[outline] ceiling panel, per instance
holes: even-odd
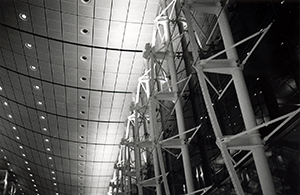
[[[47,0],[39,1],[35,0],[21,1],[14,0],[10,1],[0,1],[0,76],[0,84],[2,88],[0,92],[1,109],[0,116],[0,126],[3,137],[0,145],[7,158],[0,154],[0,166],[8,166],[5,162],[11,162],[16,181],[21,185],[17,187],[28,194],[79,194],[106,194],[108,189],[124,128],[123,122],[127,117],[131,100],[131,92],[135,90],[138,76],[142,69],[142,61],[135,62],[140,55],[145,43],[151,40],[151,33],[146,32],[152,27],[152,19],[156,11],[149,8],[150,1],[120,0],[96,1],[92,0],[86,4],[81,1],[65,0]],[[143,23],[148,20],[147,29]],[[4,102],[8,103],[7,107]]]

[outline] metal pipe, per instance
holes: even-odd
[[[139,132],[138,115],[137,108],[135,108],[135,118],[133,130],[134,149],[135,158],[135,162],[136,178],[136,183],[139,195],[143,195],[143,190],[141,184],[140,186],[141,176],[141,151],[139,147],[138,146],[139,140],[140,142],[139,135],[140,137]]]
[[[190,158],[188,147],[184,142],[187,141],[186,134],[182,134],[185,132],[185,126],[183,114],[182,107],[180,99],[176,102],[175,107],[176,117],[177,121],[178,131],[181,135],[179,136],[183,143],[182,144],[182,149],[181,147],[184,171],[187,189],[188,192],[190,193],[194,191],[193,175],[192,172]],[[170,35],[171,35],[169,24],[169,19],[167,18],[166,30],[165,34],[167,42],[166,43],[168,51],[168,64],[170,72],[172,87],[173,92],[177,93],[178,92],[177,79],[176,69],[175,65],[173,48]],[[165,0],[161,0],[161,4],[162,8],[167,8]]]
[[[268,162],[264,149],[260,135],[258,131],[251,132],[252,136],[252,143],[259,146],[252,148],[252,152],[258,175],[262,190],[264,195],[272,195],[276,194]],[[243,73],[241,68],[237,68],[232,71],[232,76],[238,99],[242,114],[246,129],[247,130],[254,128],[257,125],[256,122],[254,113],[249,96]],[[228,20],[225,12],[221,12],[218,22],[219,22],[220,30],[222,35],[225,48],[228,59],[238,60],[238,57],[236,49],[231,47],[235,44],[232,35]]]
[[[155,73],[154,63],[153,59],[153,55],[152,54],[148,62],[151,67],[150,76],[149,86],[150,90],[150,97],[149,101],[150,101],[149,109],[150,121],[150,131],[149,131],[153,147],[152,153],[153,157],[154,175],[155,175],[156,189],[157,195],[162,195],[162,190],[161,186],[159,182],[160,172],[159,165],[160,167],[159,160],[157,154],[157,149],[155,145],[157,143],[155,143],[157,138],[156,136],[157,132],[155,131],[157,126],[156,119],[156,107],[155,103],[156,101],[153,96],[154,94],[155,93],[151,93],[151,89],[152,91],[154,89]]]

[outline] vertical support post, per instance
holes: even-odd
[[[136,178],[136,183],[139,195],[143,195],[143,190],[141,184],[140,186],[141,176],[141,157],[140,153],[141,151],[138,145],[139,141],[140,141],[139,136],[138,112],[136,110],[136,104],[135,107],[135,121],[133,131],[134,148],[135,160]]]
[[[217,144],[219,139],[223,137],[221,129],[216,115],[208,89],[207,84],[205,80],[205,75],[201,68],[196,68],[197,73],[201,91],[202,91],[204,102],[205,102],[208,113],[214,133],[217,139]],[[222,146],[219,146],[226,166],[229,174],[231,178],[236,194],[240,195],[244,195],[244,193],[238,177],[230,159],[230,155],[226,147]],[[192,47],[192,53],[194,60],[194,62],[197,62],[199,57],[197,44],[196,44],[194,35],[192,25],[191,23],[188,23],[188,30],[190,38],[190,42]],[[185,15],[187,21],[192,21],[191,17],[190,10],[186,7],[183,8]]]
[[[162,189],[159,180],[160,175],[160,171],[159,166],[160,166],[159,161],[157,154],[156,141],[157,140],[156,133],[156,129],[157,125],[156,120],[156,103],[154,97],[154,93],[150,93],[152,92],[150,91],[154,89],[155,71],[153,57],[153,55],[152,54],[148,62],[147,60],[148,66],[149,64],[151,68],[149,80],[150,94],[150,104],[149,108],[150,122],[150,135],[152,143],[153,150],[152,151],[153,161],[155,178],[157,195],[162,195]]]
[[[258,145],[258,146],[251,150],[252,152],[257,171],[262,190],[264,195],[272,195],[276,194],[271,173],[260,135],[258,131],[254,131],[256,132],[251,132],[252,138],[252,142]],[[242,114],[246,129],[247,130],[254,128],[256,125],[255,117],[249,96],[243,74],[241,68],[237,68],[232,71],[232,76],[238,99]],[[226,49],[232,46],[234,43],[231,31],[227,17],[225,12],[223,11],[220,15],[218,19],[220,30],[222,35],[225,48]],[[228,59],[233,59],[238,60],[238,56],[235,47],[226,51]]]
[[[167,176],[166,175],[166,171],[164,163],[163,154],[161,148],[162,147],[158,144],[156,145],[157,149],[158,157],[159,159],[161,172],[164,183],[163,182],[164,186],[165,192],[166,195],[170,195],[170,190],[168,184]],[[158,92],[161,92],[162,90],[161,84],[158,77],[159,77],[159,71],[157,65],[154,70],[155,70],[155,78],[158,78],[156,84]],[[165,117],[165,113],[163,109],[162,110],[161,105],[159,105],[160,109],[159,108],[161,120],[161,126],[163,129],[164,125]]]
[[[186,138],[186,134],[184,134],[185,130],[185,126],[181,102],[179,98],[175,105],[176,118],[177,120],[178,131],[180,135],[180,139],[182,140],[182,147],[181,149],[182,153],[182,157],[184,170],[187,189],[188,193],[190,193],[194,192],[194,187],[192,171],[191,166],[190,157],[188,147],[189,146],[185,144]],[[168,64],[170,72],[171,79],[172,89],[173,92],[178,93],[177,78],[175,63],[174,58],[174,53],[170,35],[169,19],[167,17],[166,20],[167,24],[163,26],[167,27],[165,28],[166,32],[163,33],[165,33],[166,43],[164,43],[168,46],[167,50],[168,56]],[[161,0],[161,5],[164,10],[166,8],[166,4],[165,0]]]
[[[204,176],[204,186],[208,186],[212,184],[213,183],[211,175],[210,167],[208,158],[207,154],[207,150],[204,142],[200,142],[202,143],[199,143],[201,159],[202,159],[202,163]],[[190,55],[188,49],[188,44],[186,39],[184,35],[181,40],[181,44],[183,49],[184,47],[183,53],[183,57],[185,65],[187,75],[192,75],[192,65],[191,63],[194,57]],[[195,123],[198,123],[194,125],[199,125],[198,121],[200,117],[200,108],[197,106],[200,105],[200,101],[199,97],[196,97],[192,96],[191,99],[193,114]],[[197,76],[193,75],[189,83],[188,82],[189,88],[190,90],[194,89],[196,86],[197,81],[198,83]],[[178,21],[179,34],[180,33],[181,34],[185,33],[183,25],[181,21]],[[181,6],[179,1],[176,1],[176,16],[177,14],[178,16],[181,11]],[[191,40],[192,48],[196,47],[192,41]],[[202,131],[199,131],[200,136],[204,136],[202,135]],[[183,8],[186,13],[187,9]],[[188,28],[190,28],[190,25],[188,25]]]
[[[127,163],[125,173],[126,173],[127,187],[128,185],[127,190],[127,191],[125,192],[130,193],[132,189],[131,190],[132,186],[132,180],[131,176],[127,175],[129,174],[131,170],[130,169],[130,163],[131,155],[130,148],[129,146],[125,146],[127,147],[127,153],[128,151],[127,158]]]

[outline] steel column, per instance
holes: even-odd
[[[157,136],[156,138],[157,133],[156,130],[157,126],[156,117],[156,101],[154,95],[154,93],[151,93],[149,101],[149,105],[150,125],[150,135],[152,143],[152,150],[153,162],[155,178],[157,195],[162,195],[162,188],[159,182],[160,174],[160,170],[159,166],[160,166],[158,157],[157,152],[156,144]],[[150,70],[150,74],[149,82],[150,92],[154,89],[155,71],[153,58],[152,54],[148,62],[148,68],[150,64],[151,72]]]
[[[182,156],[184,171],[187,189],[188,193],[194,192],[194,187],[192,171],[191,166],[190,157],[188,147],[189,146],[184,143],[187,141],[186,134],[184,134],[185,130],[185,126],[181,102],[180,97],[177,102],[175,104],[175,110],[177,122],[178,130],[182,144],[181,150],[182,152]],[[172,91],[178,94],[177,77],[174,56],[173,46],[171,40],[171,35],[169,23],[169,19],[166,19],[167,25],[165,25],[165,27],[166,33],[165,31],[166,40],[165,44],[167,45],[168,59],[168,63],[171,79]],[[165,0],[161,0],[161,5],[164,10],[166,8],[166,4]]]
[[[262,190],[264,195],[272,195],[276,194],[271,173],[260,135],[258,131],[251,132],[253,144],[257,144],[257,146],[251,149],[256,167],[258,175]],[[246,129],[247,130],[254,128],[257,124],[247,89],[247,88],[242,71],[242,68],[237,68],[232,71],[232,76],[238,99],[242,114]],[[225,50],[235,44],[232,35],[228,20],[225,12],[224,11],[219,15],[218,21],[223,39]],[[238,60],[238,56],[235,47],[226,51],[228,59]]]
[[[192,77],[189,83],[189,89],[191,90],[196,88],[198,80],[196,75],[193,75],[193,71],[192,64],[193,57],[189,52],[188,47],[188,43],[184,35],[181,40],[181,44],[183,49],[183,57],[187,75],[192,75],[192,76]],[[204,176],[204,186],[208,186],[212,184],[212,180],[209,162],[206,149],[204,142],[200,142],[199,145],[200,149],[200,153],[202,161],[203,170]],[[200,113],[198,106],[200,105],[200,101],[199,97],[195,97],[191,96],[191,100],[194,119],[196,125],[199,125]],[[179,33],[182,34],[184,33],[184,28],[181,20],[176,21],[178,22]],[[176,1],[176,15],[179,15],[181,11],[181,6],[179,1]],[[199,131],[198,136],[199,134],[199,137],[203,136],[203,135],[202,131]],[[197,46],[192,43],[190,44],[194,45],[191,47],[195,47]]]
[[[135,113],[135,118],[133,130],[133,137],[134,147],[135,161],[136,179],[136,184],[138,189],[138,193],[139,195],[143,195],[143,190],[141,184],[140,186],[141,176],[141,151],[138,145],[139,140],[140,142],[139,135],[139,126],[138,121],[139,119],[137,110],[136,105],[135,103],[135,110],[134,115]]]

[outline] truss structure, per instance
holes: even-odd
[[[276,194],[265,151],[264,144],[284,125],[299,113],[300,109],[263,124],[257,125],[242,71],[249,58],[270,28],[272,24],[248,37],[234,44],[225,9],[227,2],[222,5],[217,0],[179,1],[174,0],[170,1],[161,0],[159,10],[154,22],[154,28],[153,39],[151,43],[146,44],[144,54],[144,73],[138,80],[137,92],[133,96],[130,115],[126,123],[126,133],[120,145],[119,157],[115,166],[115,173],[114,178],[111,182],[111,194],[150,194],[145,191],[160,195],[164,194],[171,195],[167,155],[175,156],[177,160],[181,161],[184,172],[186,194],[204,194],[212,187],[210,186],[200,189],[195,189],[191,162],[189,154],[189,143],[199,131],[201,124],[189,129],[186,128],[183,112],[182,103],[184,94],[189,86],[192,74],[196,73],[206,108],[221,156],[230,176],[236,194],[241,195],[245,194],[241,184],[241,177],[236,169],[246,158],[250,157],[254,160],[261,188],[264,195],[271,195]],[[234,135],[224,135],[221,128],[215,111],[214,102],[220,100],[232,84],[237,96],[245,129]],[[212,54],[204,58],[201,54],[217,35],[223,40],[224,50]],[[236,47],[250,40],[256,40],[245,58],[241,61],[237,54]],[[227,82],[222,89],[217,89],[206,73],[226,75]],[[282,122],[271,133],[262,139],[258,130],[261,128],[277,122]],[[190,62],[190,71],[179,65],[184,59]],[[235,158],[235,154],[241,151],[247,151],[243,157]],[[209,23],[210,28],[205,28],[199,23]],[[188,50],[189,58],[183,55],[184,50]],[[199,16],[203,18],[212,18],[214,19],[200,20]]]

